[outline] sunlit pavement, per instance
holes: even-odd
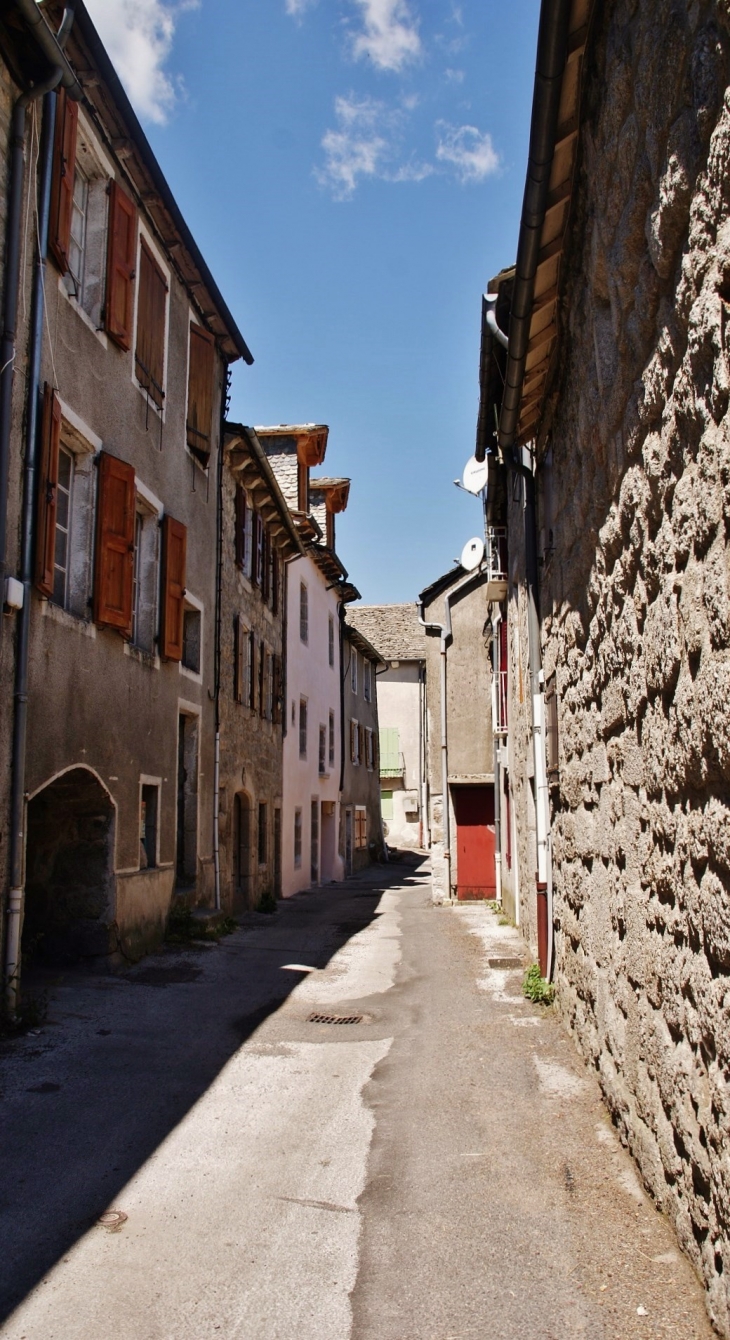
[[[122,978],[68,976],[51,987],[49,1017],[39,1032],[5,1046],[0,1067],[4,1114],[0,1276],[6,1319],[0,1335],[15,1340],[238,1338],[249,1340],[433,1340],[651,1336],[710,1337],[701,1291],[667,1224],[646,1199],[612,1129],[597,1090],[553,1012],[527,1003],[520,993],[524,948],[518,933],[482,905],[433,908],[427,867],[400,863],[290,901],[272,918],[254,917],[217,947],[194,947],[153,957]]]

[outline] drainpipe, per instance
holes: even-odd
[[[45,290],[45,277],[56,106],[56,96],[50,92],[45,95],[39,164],[40,172],[38,195],[38,250],[33,290],[30,339],[21,552],[21,579],[23,587],[23,603],[18,616],[10,812],[10,883],[6,945],[6,1007],[10,1017],[16,1017],[20,972],[20,944],[24,897],[25,796],[30,622],[33,569],[33,535],[36,504],[38,437],[38,421]]]
[[[492,684],[491,688],[493,733],[494,808],[495,834],[495,876],[496,888],[495,895],[498,903],[502,903],[502,887],[501,820],[501,784],[499,754],[499,737],[497,733],[498,716],[499,670],[499,638],[502,615],[500,609],[497,605],[492,626]]]
[[[428,631],[437,632],[440,637],[440,713],[442,780],[442,826],[444,842],[444,858],[446,869],[446,889],[448,900],[452,900],[451,883],[450,822],[448,776],[448,732],[447,695],[447,645],[452,636],[451,603],[454,597],[474,582],[482,579],[486,574],[481,566],[473,572],[470,572],[445,595],[444,602],[445,620],[443,624],[429,623],[425,620],[425,609],[423,599],[419,605],[419,623]]]

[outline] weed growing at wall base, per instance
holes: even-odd
[[[553,1002],[555,995],[555,987],[542,977],[539,964],[534,962],[526,972],[523,982],[523,995],[534,1003],[548,1005]]]

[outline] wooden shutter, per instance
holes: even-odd
[[[162,656],[169,660],[181,661],[183,650],[184,602],[186,575],[186,528],[183,524],[166,514],[163,519],[162,532],[163,543],[162,564],[161,619],[160,648]]]
[[[250,631],[248,641],[248,704],[251,710],[255,712],[256,702],[255,654],[256,655],[255,633]]]
[[[99,464],[94,594],[94,619],[97,624],[118,629],[127,640],[132,637],[132,622],[135,521],[135,473],[133,467],[106,452],[100,452]]]
[[[104,316],[105,330],[115,343],[125,351],[130,349],[132,341],[136,238],[137,234],[137,211],[133,201],[113,179],[109,189],[109,214],[106,289]]]
[[[280,566],[278,550],[272,542],[272,556],[271,581],[272,585],[271,596],[271,604],[272,612],[275,616],[278,614],[279,604]]]
[[[191,322],[190,329],[188,395],[187,418],[187,440],[189,448],[206,462],[210,454],[215,362],[214,354],[215,346],[214,337],[200,325]]]
[[[262,640],[260,644],[259,653],[258,678],[258,713],[261,718],[265,715],[265,645]]]
[[[350,725],[350,758],[353,765],[356,761],[356,736],[357,724],[351,720]]]
[[[283,697],[282,659],[280,655],[275,654],[273,658],[273,720],[275,724],[281,724],[282,719]]]
[[[234,619],[234,700],[242,704],[244,700],[245,665],[246,647],[247,641],[246,630],[240,615],[236,615]]]
[[[358,725],[358,759],[360,763],[364,763],[365,753],[365,727],[361,724]]]
[[[152,401],[161,409],[164,401],[164,367],[167,284],[165,277],[143,238],[140,244],[140,261],[135,359],[135,374]]]
[[[247,513],[248,507],[245,491],[241,485],[237,483],[235,497],[235,562],[239,568],[243,569],[245,564],[245,546]]]
[[[269,604],[270,592],[270,536],[265,524],[262,522],[262,560],[261,591],[263,602]]]
[[[38,483],[36,543],[36,586],[46,596],[51,596],[53,591],[58,469],[61,422],[61,412],[59,400],[52,388],[46,383],[44,394],[40,469]]]
[[[48,243],[52,255],[64,275],[68,269],[68,252],[70,240],[75,171],[78,113],[78,103],[67,97],[66,90],[62,89],[57,93],[53,170],[50,207]]]

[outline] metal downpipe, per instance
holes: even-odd
[[[20,942],[24,899],[25,795],[29,652],[32,582],[33,578],[33,522],[35,514],[37,482],[38,424],[40,401],[40,382],[45,296],[45,276],[56,107],[56,95],[48,92],[45,96],[39,160],[40,168],[38,199],[38,248],[32,300],[30,356],[28,372],[28,394],[22,527],[21,578],[24,590],[23,605],[18,615],[10,815],[10,884],[6,941],[6,1007],[11,1017],[16,1015],[20,973]]]

